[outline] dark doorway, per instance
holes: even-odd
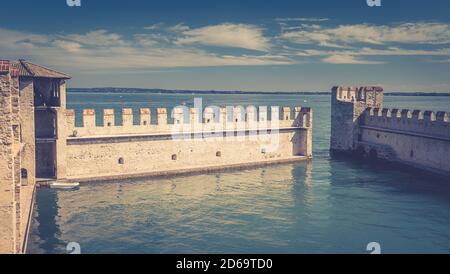
[[[36,144],[36,176],[39,178],[55,178],[56,174],[56,142],[39,142],[39,140]]]

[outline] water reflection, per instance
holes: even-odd
[[[41,199],[45,201],[45,203],[37,204],[35,207],[34,216],[32,225],[35,229],[35,233],[31,233],[30,240],[34,243],[31,245],[39,247],[39,252],[53,253],[57,252],[57,248],[61,243],[58,238],[61,234],[57,220],[58,217],[57,194],[56,192],[44,192],[39,194]]]
[[[28,252],[35,253],[64,253],[67,242],[79,242],[83,253],[317,253],[331,253],[340,252],[363,253],[368,242],[377,241],[381,243],[383,252],[450,252],[450,184],[439,179],[394,168],[328,157],[330,127],[330,96],[203,95],[205,105],[267,105],[294,106],[306,99],[315,112],[314,135],[314,162],[269,167],[251,170],[166,179],[116,182],[83,186],[77,192],[60,192],[44,189],[38,191],[36,209]],[[69,94],[69,105],[79,111],[84,108],[109,108],[170,107],[197,96],[182,95],[122,94]],[[446,98],[402,97],[385,97],[386,103],[408,108],[448,110],[450,105]]]
[[[408,176],[402,171],[380,167],[362,162],[317,156],[312,162],[305,162],[240,171],[151,180],[112,182],[100,184],[83,185],[79,191],[69,192],[43,189],[38,192],[38,206],[32,230],[32,240],[29,247],[30,253],[65,253],[66,243],[74,241],[80,243],[83,253],[333,253],[338,252],[365,253],[366,244],[373,241],[380,242],[385,252],[449,252],[450,203],[448,185],[431,182],[424,184],[427,179],[419,175]]]
[[[450,248],[449,242],[450,234],[446,228],[450,227],[449,216],[450,186],[445,179],[417,172],[409,168],[377,162],[371,162],[343,157],[334,157],[330,162],[331,172],[330,205],[330,215],[334,228],[328,232],[327,238],[334,239],[335,248],[345,252],[354,252],[359,249],[363,253],[367,243],[375,241],[380,243],[385,253],[423,253],[449,252]]]
[[[42,240],[33,242],[30,248],[30,252],[64,252],[65,243],[74,241],[81,244],[83,252],[91,253],[102,252],[141,252],[148,253],[171,252],[251,252],[289,244],[279,233],[291,227],[296,221],[296,212],[292,209],[312,202],[311,162],[292,165],[286,165],[232,172],[153,180],[129,181],[85,185],[75,192],[56,191],[47,189],[38,191],[38,202],[45,209],[51,204],[57,204],[57,210],[50,211],[37,215],[34,230]],[[58,241],[52,241],[53,247],[49,248],[43,244],[49,241],[50,235]],[[40,217],[52,215],[54,221],[48,222]],[[42,225],[42,221],[46,222],[46,229]]]

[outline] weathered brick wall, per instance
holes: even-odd
[[[21,164],[23,168],[27,171],[28,175],[27,182],[23,182],[26,184],[33,185],[35,181],[35,124],[33,104],[34,104],[34,99],[33,82],[31,78],[27,79],[20,79],[20,112],[21,134],[22,141],[23,145],[22,154],[22,160]]]
[[[15,233],[14,231],[15,243],[15,253],[20,253],[21,249],[20,242],[21,244],[21,237],[22,237],[20,229],[21,225],[21,201],[20,197],[21,193],[21,161],[20,126],[20,122],[19,85],[18,70],[17,63],[11,63],[10,71],[11,79],[11,102],[12,116],[11,116],[13,136],[13,157],[14,191],[14,199],[13,203],[14,217],[14,225]]]
[[[57,178],[66,178],[67,168],[66,154],[67,140],[68,133],[67,132],[68,128],[67,124],[66,107],[66,85],[65,81],[60,81],[60,106],[57,112],[57,130],[56,151],[61,153],[57,153],[56,174]]]
[[[141,109],[140,125],[133,125],[133,112],[129,109],[123,110],[124,126],[117,126],[112,123],[114,112],[108,109],[103,112],[104,126],[96,126],[95,110],[83,110],[83,127],[74,127],[74,111],[67,111],[68,138],[65,152],[67,167],[67,179],[76,180],[105,177],[132,177],[138,175],[164,174],[184,170],[192,170],[236,166],[255,165],[272,161],[303,160],[312,158],[312,109],[296,107],[293,116],[290,108],[286,107],[281,111],[276,107],[271,108],[271,120],[267,116],[267,107],[259,107],[259,117],[255,117],[257,109],[250,106],[245,114],[239,107],[217,109],[215,116],[211,108],[206,108],[203,114],[195,109],[174,109],[172,114],[173,122],[169,124],[167,108],[158,108],[156,113],[158,124],[146,124],[142,121],[149,121],[150,109]],[[58,151],[58,163],[61,156]],[[280,121],[280,112],[283,117]],[[273,132],[266,129],[273,129]]]
[[[21,230],[22,219],[21,204],[21,155],[22,150],[21,143],[21,130],[19,85],[18,70],[17,64],[6,61],[0,61],[0,166],[0,253],[18,253],[22,252],[23,234]]]
[[[376,153],[378,158],[382,158],[387,160],[400,162],[445,175],[450,177],[450,125],[447,112],[419,111],[420,110],[411,111],[409,110],[369,108],[364,112],[364,118],[360,122],[360,147],[364,147],[367,153]],[[390,148],[391,153],[387,154],[371,144],[382,145]]]
[[[13,143],[12,118],[11,89],[11,84],[9,72],[9,63],[5,65],[5,61],[0,61],[0,253],[13,253],[15,249],[15,213],[13,209],[14,203],[14,170]]]
[[[185,170],[203,169],[233,166],[242,166],[273,161],[302,160],[308,159],[300,147],[307,136],[308,129],[299,129],[271,135],[247,136],[236,136],[212,138],[204,138],[188,140],[172,140],[170,136],[165,138],[154,136],[133,138],[111,137],[89,141],[82,139],[72,139],[68,141],[67,153],[68,179],[79,180],[104,177],[108,178],[117,177],[115,178],[133,177],[141,175],[160,175]],[[301,155],[295,154],[302,151]]]

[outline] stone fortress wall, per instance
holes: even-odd
[[[428,111],[400,109],[391,109],[383,108],[383,89],[379,87],[334,87],[332,91],[332,125],[331,150],[335,152],[351,152],[374,158],[379,158],[411,166],[445,176],[450,176],[450,130],[448,113]]]
[[[97,126],[95,109],[83,109],[82,122],[76,124],[74,110],[66,110],[67,126],[67,136],[61,136],[68,141],[65,150],[66,166],[66,176],[59,178],[75,181],[85,181],[133,177],[174,174],[249,166],[280,162],[304,160],[312,157],[312,110],[308,108],[288,108],[270,107],[272,119],[268,120],[268,108],[264,106],[257,108],[253,106],[243,107],[208,107],[204,109],[181,107],[174,108],[170,115],[173,121],[169,123],[167,108],[156,108],[157,125],[151,123],[152,111],[148,108],[139,109],[138,124],[134,124],[133,110],[128,108],[122,109],[122,125],[115,125],[116,118],[113,109],[104,109],[102,114],[103,126]],[[83,125],[77,128],[77,124]]]
[[[308,108],[288,108],[270,107],[270,114],[267,107],[209,107],[204,110],[200,107],[190,108],[183,106],[174,109],[168,122],[168,113],[166,108],[156,108],[156,125],[151,122],[152,111],[146,107],[139,110],[139,124],[133,124],[133,109],[122,109],[122,125],[115,125],[116,118],[113,109],[104,109],[102,116],[104,126],[96,126],[96,112],[91,109],[84,110],[81,124],[75,122],[75,111],[66,109],[66,82],[71,76],[22,60],[14,61],[0,60],[0,253],[24,253],[26,249],[27,233],[31,217],[36,183],[61,182],[74,181],[78,182],[191,173],[304,160],[312,158],[312,110]]]
[[[31,217],[36,183],[61,182],[74,181],[78,182],[182,174],[304,160],[312,158],[312,110],[308,108],[288,108],[270,107],[270,114],[267,107],[209,107],[204,110],[200,107],[189,108],[182,106],[173,110],[169,122],[167,108],[156,108],[156,125],[151,122],[152,111],[146,107],[139,110],[139,123],[134,125],[133,109],[122,109],[122,125],[115,125],[116,118],[113,109],[105,109],[102,116],[104,126],[96,126],[96,112],[91,109],[84,110],[80,128],[76,126],[75,111],[66,109],[66,82],[71,76],[23,60],[13,61],[0,59],[0,253],[24,253],[26,249],[27,234]]]
[[[21,127],[23,122],[31,119],[30,113],[26,108],[32,100],[28,94],[24,94],[25,90],[19,84],[19,73],[17,63],[4,60],[0,60],[0,254],[5,253],[23,253],[26,247],[26,236],[28,232],[30,218],[33,204],[34,186],[34,179],[29,177],[30,174],[23,171],[30,167],[30,173],[34,176],[34,142],[28,143],[30,136],[25,137],[24,132],[28,133],[29,125]]]

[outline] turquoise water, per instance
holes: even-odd
[[[76,191],[58,191],[39,188],[28,249],[29,253],[66,253],[67,242],[80,243],[82,253],[367,253],[366,247],[369,242],[379,242],[383,253],[450,253],[450,183],[439,178],[386,166],[330,157],[328,152],[330,127],[330,96],[268,95],[201,95],[204,105],[248,105],[309,106],[314,108],[314,159],[310,162],[204,175],[83,185]],[[194,95],[132,94],[72,94],[68,95],[68,107],[76,109],[78,116],[82,108],[95,108],[99,114],[103,108],[114,108],[118,111],[123,107],[171,107],[183,103],[192,104]],[[450,97],[403,97],[385,97],[386,107],[393,107],[450,111]]]

